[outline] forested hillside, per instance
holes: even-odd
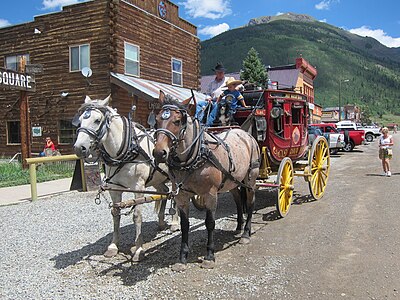
[[[316,101],[324,106],[338,106],[339,80],[350,80],[342,85],[342,103],[355,103],[368,106],[373,114],[378,115],[386,111],[398,114],[400,113],[400,48],[388,48],[371,38],[361,37],[339,28],[301,16],[304,20],[271,19],[267,19],[265,23],[257,19],[253,19],[248,26],[231,30],[201,43],[201,57],[202,75],[212,74],[212,68],[217,61],[222,61],[229,72],[239,71],[243,60],[252,46],[257,50],[264,64],[274,66],[289,64],[293,64],[296,57],[301,55],[318,69],[318,75],[315,82]],[[262,23],[258,24],[254,20]]]

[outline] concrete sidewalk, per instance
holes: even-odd
[[[15,204],[23,203],[31,201],[31,191],[30,184],[22,185],[10,187],[0,188],[0,206],[10,205]],[[72,179],[73,178],[66,178],[57,180],[49,181],[37,184],[38,198],[42,197],[69,191]]]

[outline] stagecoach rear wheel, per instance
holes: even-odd
[[[281,162],[278,170],[276,182],[275,182],[278,186],[277,200],[276,205],[277,211],[280,217],[284,217],[288,214],[292,201],[294,187],[293,184],[294,174],[292,161],[289,157],[285,157]]]
[[[309,180],[308,178],[310,192],[313,198],[316,200],[320,199],[324,195],[329,175],[330,167],[330,153],[328,143],[324,137],[320,136],[314,141],[309,156],[308,169],[309,167]]]

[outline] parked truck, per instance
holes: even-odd
[[[341,121],[337,123],[336,124],[337,129],[342,133],[344,134],[345,144],[346,145],[342,148],[345,152],[349,152],[353,150],[355,146],[357,146],[363,144],[365,140],[365,131],[361,129],[358,129],[357,126],[354,122],[349,121],[345,120],[347,121]]]

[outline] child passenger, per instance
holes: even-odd
[[[219,103],[224,96],[225,100],[230,102],[230,115],[234,115],[236,111],[238,104],[239,101],[243,107],[248,107],[245,102],[244,98],[241,94],[236,88],[238,85],[242,83],[240,80],[236,80],[232,77],[231,77],[226,81],[226,85],[227,89],[221,94],[217,100]]]

